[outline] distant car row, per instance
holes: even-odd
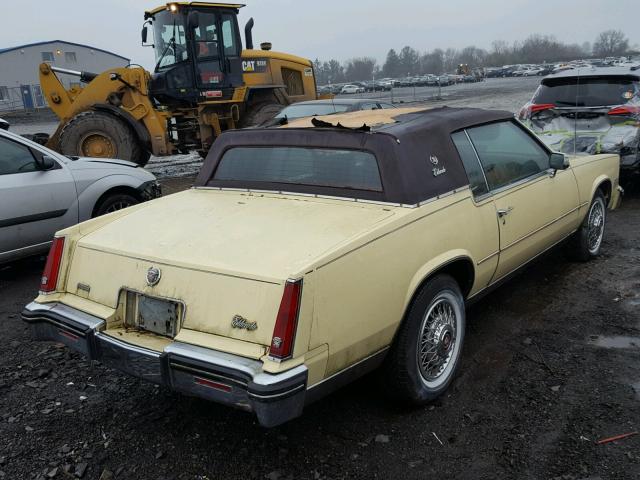
[[[447,86],[459,83],[471,83],[484,80],[482,76],[472,75],[461,75],[449,74],[437,75],[429,74],[424,76],[414,77],[409,77],[398,79],[383,79],[374,81],[345,83],[326,85],[318,87],[318,94],[355,94],[379,91],[388,91],[394,88],[429,86]]]

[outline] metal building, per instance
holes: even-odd
[[[39,72],[38,67],[40,63],[47,62],[59,67],[99,73],[110,68],[129,65],[129,59],[117,54],[91,46],[59,40],[40,42],[0,49],[0,111],[5,111],[40,108],[46,106],[39,83]],[[80,80],[76,77],[65,75],[60,75],[61,80],[68,89]]]

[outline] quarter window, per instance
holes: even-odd
[[[468,129],[467,132],[480,159],[490,189],[495,190],[549,169],[549,154],[532,138],[521,128],[512,122],[508,121],[485,125]]]
[[[482,169],[481,165],[472,145],[464,131],[454,133],[451,137],[454,143],[462,161],[469,180],[469,184],[475,198],[488,194],[489,191]]]
[[[37,170],[35,160],[30,150],[26,147],[10,140],[4,138],[0,138],[0,175],[15,174],[20,173],[31,172]]]

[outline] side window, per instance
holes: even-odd
[[[37,170],[35,160],[30,150],[26,147],[10,140],[4,138],[0,138],[0,175],[12,174],[30,172]]]
[[[365,103],[360,106],[360,110],[375,110],[379,108],[377,103]]]
[[[525,132],[511,121],[505,121],[468,129],[467,132],[481,161],[490,190],[498,189],[546,170],[549,168],[549,155],[540,145]]]
[[[231,57],[240,55],[239,46],[236,41],[237,37],[236,28],[235,16],[224,14],[222,16],[222,38],[224,51],[226,56]]]
[[[451,137],[454,143],[462,161],[469,180],[469,184],[475,198],[488,194],[489,191],[482,169],[481,165],[472,145],[464,131],[453,133]]]

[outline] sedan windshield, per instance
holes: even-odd
[[[553,104],[560,107],[566,106],[573,107],[586,107],[609,106],[625,104],[633,100],[637,100],[640,95],[639,82],[629,77],[605,77],[574,77],[545,80],[536,93],[533,100],[534,104]]]
[[[295,104],[285,107],[275,118],[283,118],[285,117],[290,120],[305,117],[323,115],[328,115],[336,113],[347,112],[349,105],[326,103],[320,104]]]
[[[236,147],[227,151],[222,158],[215,172],[214,179],[247,182],[280,183],[382,191],[382,186],[376,158],[372,153],[361,151],[298,147]]]

